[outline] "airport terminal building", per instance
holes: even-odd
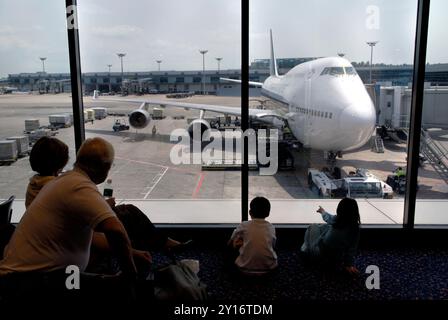
[[[202,71],[162,71],[120,72],[91,72],[83,73],[83,92],[90,93],[97,89],[103,92],[120,92],[122,83],[126,92],[130,94],[141,94],[157,92],[161,93],[182,92],[194,92],[198,94],[203,93],[217,95],[239,95],[239,90],[237,85],[220,80],[220,78],[242,79],[240,70],[206,70],[203,78]],[[9,74],[8,79],[8,85],[16,87],[21,91],[38,91],[42,93],[70,92],[70,75],[66,73],[49,73],[37,72],[31,73]],[[412,82],[413,70],[412,65],[375,65],[372,70],[372,81],[395,86],[407,86]],[[448,64],[426,65],[426,72],[425,79],[433,86],[448,86]],[[269,75],[269,59],[257,59],[252,62],[250,68],[250,81],[263,82]],[[317,58],[306,57],[308,58],[291,58],[277,59],[279,73],[284,74],[295,66]],[[370,70],[369,65],[353,63],[364,84],[369,82]],[[206,87],[201,88],[204,82]]]

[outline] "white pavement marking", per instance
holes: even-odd
[[[378,210],[378,212],[386,217],[394,223],[397,224],[401,223],[394,220],[394,219],[381,210],[379,208],[369,201],[369,199],[364,199],[366,203],[370,204],[371,206],[377,210]]]
[[[114,157],[117,159],[125,160],[136,163],[150,165],[168,169],[168,167],[166,166],[154,163],[142,161],[134,160],[121,157]]]
[[[111,172],[111,175],[115,175],[130,163],[130,160],[127,160],[127,162],[121,165],[115,170]]]
[[[146,187],[143,188],[148,190],[146,193],[144,192],[140,193],[144,195],[143,199],[146,199],[163,177],[167,171],[168,171],[169,167],[154,163],[148,162],[129,159],[121,157],[114,157],[117,159],[124,160],[128,161],[127,164],[131,162],[153,166],[161,168],[160,172],[153,177],[151,184]]]
[[[167,167],[163,167],[160,172],[156,175],[155,176],[152,181],[152,185],[148,187],[150,188],[149,189],[143,198],[143,199],[147,199],[147,198],[149,195],[160,181],[168,170],[169,168]]]

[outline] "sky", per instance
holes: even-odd
[[[82,72],[98,72],[107,71],[107,64],[112,64],[112,71],[120,71],[120,62],[115,53],[125,52],[124,71],[157,71],[157,60],[162,60],[161,70],[202,70],[202,56],[198,50],[208,50],[205,56],[205,69],[217,69],[216,57],[222,57],[221,69],[240,69],[241,45],[241,0],[78,0],[78,14],[82,68]],[[417,0],[250,0],[250,60],[269,57],[269,29],[273,29],[276,57],[280,58],[333,56],[342,51],[350,61],[369,61],[370,50],[365,41],[379,41],[374,50],[374,63],[400,64],[413,62]],[[65,2],[60,0],[0,0],[0,78],[12,73],[42,71],[42,64],[38,57],[46,57],[46,72],[68,72],[69,66],[65,10]],[[445,15],[448,10],[448,0],[432,0],[431,10],[427,61],[431,63],[448,63],[448,29]]]

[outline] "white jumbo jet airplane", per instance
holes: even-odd
[[[345,59],[338,57],[321,58],[298,65],[282,76],[278,75],[271,30],[270,37],[271,42],[270,75],[263,83],[249,81],[250,85],[261,87],[261,94],[266,98],[273,108],[269,110],[249,109],[249,117],[266,122],[278,122],[279,118],[286,121],[295,137],[306,147],[325,151],[329,157],[334,160],[337,154],[360,147],[369,140],[375,127],[376,115],[372,101],[360,78],[351,64]],[[242,116],[240,108],[224,106],[200,104],[162,100],[103,99],[106,101],[117,101],[141,104],[140,108],[132,112],[129,116],[129,122],[132,127],[139,129],[146,127],[150,122],[151,118],[148,112],[149,105],[157,105],[200,110],[200,116],[191,123],[188,129],[191,136],[194,126],[200,126],[201,132],[210,129],[210,125],[204,118],[205,111],[210,111],[230,115]],[[221,78],[223,80],[241,83],[241,80]],[[94,91],[94,99],[98,99],[98,92]]]

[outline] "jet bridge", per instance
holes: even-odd
[[[395,130],[404,129],[409,127],[410,112],[412,93],[412,89],[400,86],[392,87],[380,87],[379,103],[377,113],[377,121],[379,126],[383,126],[389,129]],[[423,103],[422,126],[425,128],[437,128],[448,129],[448,87],[426,87],[424,93],[425,94]]]

